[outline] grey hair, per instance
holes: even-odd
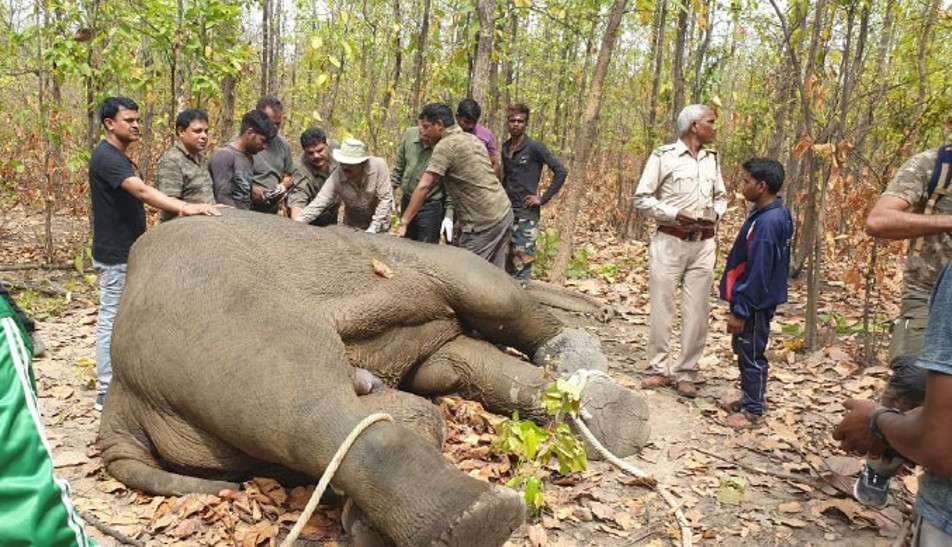
[[[676,120],[678,135],[682,136],[688,132],[692,123],[698,120],[708,113],[712,112],[708,106],[701,104],[692,104],[684,107],[678,115]]]

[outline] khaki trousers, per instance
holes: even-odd
[[[658,231],[651,239],[649,265],[650,270],[649,285],[650,311],[647,356],[654,373],[686,379],[693,379],[697,369],[697,364],[703,353],[709,324],[709,297],[712,284],[716,245],[714,237],[701,241],[687,241]],[[682,306],[681,355],[676,361],[670,352],[669,339],[676,314],[675,293],[678,285],[682,286]]]

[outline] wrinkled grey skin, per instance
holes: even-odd
[[[435,405],[421,397],[454,393],[483,402],[492,411],[544,418],[539,393],[553,380],[542,369],[498,350],[493,344],[509,346],[566,370],[605,365],[596,338],[570,332],[499,270],[467,251],[355,231],[346,227],[313,228],[270,215],[228,210],[220,217],[190,217],[163,224],[142,237],[132,249],[126,286],[115,325],[112,345],[114,376],[102,417],[100,441],[107,472],[128,485],[155,494],[216,493],[253,474],[316,481],[345,437],[361,419],[374,412],[389,412],[397,423],[375,423],[357,438],[331,483],[336,491],[345,493],[375,531],[397,545],[501,545],[524,519],[524,507],[517,493],[470,478],[450,465],[439,451],[446,430]],[[607,391],[586,389],[582,397],[625,400],[602,411],[592,400],[593,422],[611,424],[613,448],[625,456],[641,446],[647,438],[647,409],[641,399],[612,383]],[[393,271],[390,278],[375,273],[374,260]]]

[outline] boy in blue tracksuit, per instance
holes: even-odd
[[[784,179],[784,169],[780,163],[771,159],[753,158],[743,164],[741,193],[753,206],[733,245],[720,285],[720,297],[730,304],[727,329],[732,335],[732,347],[737,357],[741,375],[742,399],[730,405],[732,413],[726,423],[733,428],[747,428],[757,423],[765,412],[765,399],[768,365],[765,353],[770,323],[777,305],[787,302],[787,284],[789,275],[790,245],[793,232],[793,221],[781,198],[777,196]]]

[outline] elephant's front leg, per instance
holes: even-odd
[[[468,399],[479,401],[490,411],[506,415],[518,410],[521,416],[544,422],[548,417],[542,405],[542,393],[554,378],[542,369],[501,352],[489,343],[461,336],[446,344],[420,365],[404,384],[409,391],[428,396],[458,393]],[[610,450],[620,457],[631,455],[643,446],[649,435],[649,410],[644,400],[633,392],[617,384],[606,375],[600,374],[589,378],[582,392],[583,417],[595,436]]]

